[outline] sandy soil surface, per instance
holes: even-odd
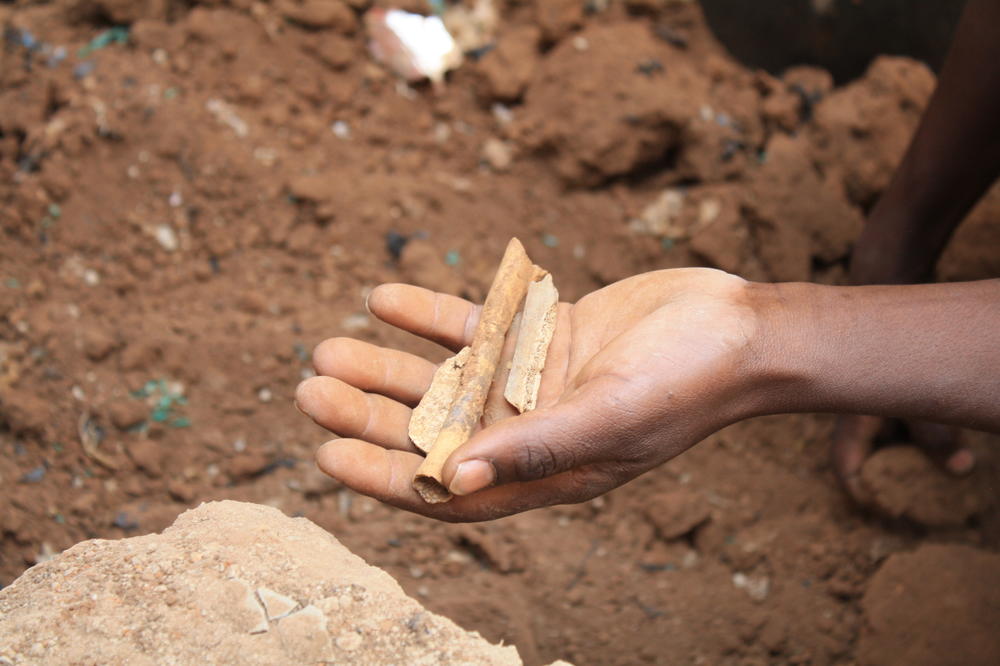
[[[424,605],[493,640],[513,641],[529,665],[564,657],[576,663],[853,663],[867,621],[861,597],[885,558],[931,541],[974,546],[953,551],[957,568],[965,554],[1000,549],[998,438],[967,433],[981,463],[971,478],[952,482],[908,455],[885,455],[864,477],[893,519],[857,510],[839,492],[828,464],[829,416],[771,417],[735,425],[663,467],[604,498],[480,525],[444,525],[395,511],[337,486],[313,468],[312,451],[328,437],[290,405],[295,385],[311,373],[309,351],[323,338],[345,334],[442,359],[445,352],[371,320],[362,299],[378,282],[404,281],[480,299],[508,237],[518,235],[568,300],[639,271],[690,265],[711,265],[755,279],[839,282],[865,212],[886,185],[935,82],[927,67],[901,58],[881,58],[862,79],[836,90],[823,70],[796,67],[780,79],[739,66],[707,33],[696,5],[631,1],[588,13],[578,1],[502,2],[497,47],[455,71],[441,95],[424,85],[405,86],[369,59],[357,16],[365,1],[17,1],[0,6],[0,234],[0,585],[80,539],[140,534],[165,528],[184,509],[208,499],[248,499],[308,517],[393,576]],[[958,234],[938,269],[941,280],[1000,276],[1000,190],[994,189]],[[914,489],[925,485],[943,502],[932,510]]]

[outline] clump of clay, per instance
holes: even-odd
[[[1000,555],[962,545],[933,545],[924,545],[912,553],[901,553],[890,556],[870,581],[861,603],[865,618],[858,650],[858,662],[871,666],[906,664],[910,666],[929,666],[941,664],[992,665],[1000,663],[1000,641],[997,630],[1000,625]]]
[[[881,449],[867,460],[861,471],[861,482],[863,490],[868,493],[874,506],[890,517],[907,519],[929,527],[946,527],[963,525],[973,516],[982,510],[982,503],[970,478],[959,478],[949,475],[938,468],[916,448],[907,446],[894,446]]]
[[[390,576],[353,555],[332,536],[304,518],[290,519],[274,508],[230,501],[208,503],[183,514],[163,533],[114,541],[96,540],[82,542],[49,561],[35,566],[0,593],[0,664],[40,663],[211,663],[280,664],[351,663],[382,664],[451,663],[517,666],[522,663],[514,647],[496,646],[425,609],[406,595]]]

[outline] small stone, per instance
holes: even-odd
[[[366,329],[370,326],[370,318],[365,313],[355,313],[344,318],[341,322],[342,328],[347,332],[354,332],[359,330]]]
[[[482,160],[494,170],[500,172],[507,171],[510,167],[513,160],[511,147],[508,144],[496,138],[491,137],[484,143],[481,154]]]
[[[683,192],[677,189],[666,189],[656,199],[646,206],[637,219],[633,220],[630,226],[636,232],[675,238],[680,238],[686,236],[686,231],[680,228],[679,221],[683,208],[685,198]]]
[[[108,415],[113,425],[120,430],[127,430],[140,424],[147,418],[147,408],[142,402],[132,399],[126,398],[113,403],[108,407]]]
[[[333,134],[339,138],[347,140],[351,138],[351,130],[349,125],[343,121],[335,121],[331,127]]]
[[[178,240],[173,228],[165,224],[159,224],[155,230],[155,238],[162,248],[169,252],[175,251],[178,246]]]
[[[96,362],[104,359],[112,353],[118,346],[118,341],[116,337],[107,331],[100,328],[88,328],[83,335],[83,344],[84,352],[89,359]]]
[[[710,509],[706,500],[700,495],[691,491],[680,489],[673,491],[656,494],[650,498],[645,511],[647,519],[652,523],[660,537],[665,540],[676,539],[690,533],[710,518]]]
[[[161,476],[164,453],[159,444],[155,441],[148,439],[142,439],[131,444],[128,448],[128,454],[136,466],[152,478],[156,478]]]
[[[273,394],[271,390],[265,387],[258,390],[258,400],[262,403],[268,403],[273,399]]]
[[[298,602],[286,596],[269,589],[261,587],[256,590],[257,596],[263,606],[269,620],[277,620],[287,616],[298,607]]]
[[[733,575],[732,580],[734,586],[740,589],[744,589],[750,598],[758,602],[763,601],[768,597],[770,585],[769,577],[763,576],[751,576],[738,572]]]

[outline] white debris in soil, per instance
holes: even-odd
[[[348,332],[352,332],[368,328],[370,325],[370,319],[366,314],[360,313],[356,313],[346,317],[341,321],[341,325],[344,330]]]
[[[351,131],[350,126],[346,122],[338,120],[332,124],[331,129],[332,133],[339,138],[346,140],[351,138]]]
[[[238,136],[242,138],[248,136],[249,132],[249,127],[245,121],[241,119],[232,106],[217,98],[211,98],[206,103],[206,109],[215,117],[217,121],[229,127]]]
[[[268,388],[264,387],[258,391],[258,397],[259,401],[263,403],[267,403],[271,401],[273,397],[272,391]]]
[[[638,218],[632,220],[629,225],[631,230],[636,233],[648,234],[671,238],[681,238],[685,236],[687,230],[680,228],[679,220],[684,204],[684,193],[680,190],[671,188],[665,190],[641,212]]]
[[[370,38],[369,45],[374,57],[407,80],[416,80],[426,77],[436,84],[443,82],[445,72],[459,66],[463,59],[461,51],[439,16],[425,16],[395,9],[374,8],[366,13],[364,20]]]
[[[155,238],[162,248],[169,252],[175,251],[178,247],[178,239],[172,227],[166,224],[161,224],[156,227],[154,234]]]
[[[747,592],[748,596],[755,601],[763,601],[768,597],[770,585],[769,577],[763,576],[749,576],[740,572],[733,574],[732,581],[734,586]]]
[[[494,171],[501,172],[507,171],[510,167],[513,161],[512,151],[509,145],[503,141],[494,137],[490,137],[484,144],[481,151],[481,157],[482,161],[491,167]]]
[[[492,115],[498,124],[503,127],[510,125],[514,119],[514,112],[507,106],[501,103],[494,103],[491,108]]]

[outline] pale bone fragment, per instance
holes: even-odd
[[[470,347],[464,347],[459,353],[445,360],[436,371],[429,388],[413,412],[409,422],[408,434],[415,446],[426,453],[430,451],[440,431],[458,391],[463,368],[469,357]]]
[[[519,325],[520,315],[516,315],[508,331],[499,363],[485,402],[482,418],[482,425],[485,429],[498,422],[517,415],[517,410],[504,398],[504,392],[511,366]]]
[[[542,371],[555,328],[558,300],[558,292],[554,286],[551,275],[545,275],[541,280],[533,282],[529,285],[510,371],[504,393],[505,398],[522,413],[531,410],[536,406]]]
[[[485,301],[471,345],[470,356],[463,369],[458,392],[435,442],[428,455],[416,472],[413,482],[414,489],[429,503],[440,503],[450,500],[452,495],[443,484],[442,471],[445,462],[452,453],[468,440],[481,418],[485,401],[499,362],[507,331],[525,295],[529,282],[537,278],[539,269],[531,263],[521,243],[515,238],[510,241]]]
[[[260,587],[256,591],[257,595],[267,615],[268,619],[274,621],[282,618],[288,615],[298,607],[298,602],[285,595],[276,592],[267,588]]]

